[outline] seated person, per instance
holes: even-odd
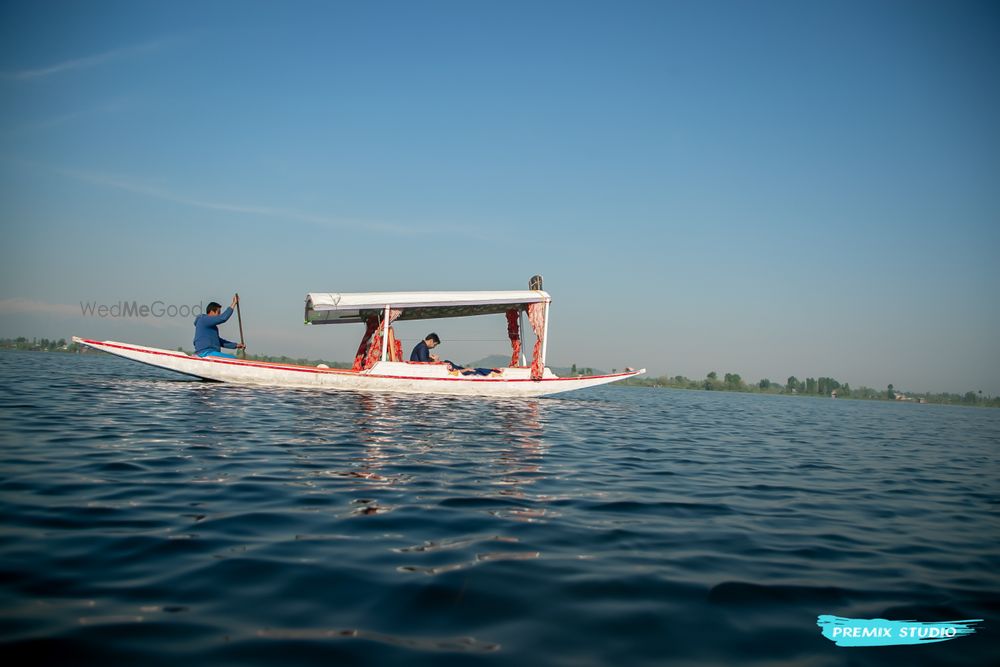
[[[440,339],[436,333],[430,333],[413,348],[410,358],[410,362],[439,362],[437,355],[431,354],[430,350],[436,348],[440,343]]]
[[[231,358],[236,356],[220,352],[222,347],[233,349],[244,349],[244,345],[222,339],[219,334],[218,325],[226,322],[230,318],[239,298],[235,294],[231,304],[225,311],[221,311],[221,305],[215,302],[209,303],[204,314],[198,315],[194,323],[195,327],[195,337],[193,342],[196,356],[203,357],[211,356]]]
[[[436,348],[440,343],[440,339],[436,333],[430,333],[424,339],[415,346],[411,354],[410,362],[439,362],[438,356],[430,353],[430,350]],[[498,369],[482,369],[466,368],[446,359],[443,363],[447,365],[450,374],[455,375],[481,375],[492,376],[502,374]]]

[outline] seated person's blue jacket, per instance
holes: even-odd
[[[218,329],[218,325],[226,322],[231,316],[233,312],[232,307],[228,307],[218,315],[201,314],[195,320],[195,336],[193,342],[196,354],[209,350],[220,351],[221,347],[235,349],[238,344],[221,338]]]
[[[430,353],[429,349],[425,341],[421,340],[413,349],[410,357],[410,361],[415,362],[431,362]]]

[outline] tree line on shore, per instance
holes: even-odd
[[[747,383],[738,373],[726,373],[720,378],[717,372],[712,371],[703,379],[690,379],[682,375],[670,376],[630,378],[622,383],[630,386],[659,387],[692,390],[723,391],[811,396],[817,396],[871,400],[881,400],[1000,407],[1000,397],[984,395],[982,391],[969,391],[964,394],[949,393],[913,392],[900,392],[890,383],[885,390],[874,389],[866,386],[852,387],[831,377],[806,378],[802,381],[792,375],[783,383],[765,378],[755,383]]]
[[[0,348],[7,349],[14,349],[34,351],[52,351],[75,352],[80,351],[81,346],[75,343],[67,343],[65,338],[56,339],[40,338],[42,339],[35,338],[29,339],[23,336],[15,338],[4,338],[0,339]]]

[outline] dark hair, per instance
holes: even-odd
[[[210,313],[217,310],[221,311],[221,305],[215,301],[209,303],[206,309],[206,314]]]
[[[436,333],[429,333],[426,337],[425,335],[425,340],[430,340],[437,344],[440,344],[440,339]]]

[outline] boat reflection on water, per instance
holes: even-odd
[[[354,431],[351,440],[358,445],[347,458],[337,457],[339,470],[328,470],[325,474],[358,481],[357,490],[415,492],[426,501],[447,488],[453,495],[457,487],[474,498],[495,497],[504,500],[489,510],[491,514],[518,520],[535,520],[546,515],[546,511],[533,506],[548,497],[528,495],[525,488],[544,478],[542,463],[545,450],[543,419],[544,404],[539,400],[491,401],[391,394],[352,393],[341,411],[352,416],[346,426]],[[360,513],[379,513],[392,508],[365,497]],[[525,500],[525,505],[511,504],[510,499]]]
[[[354,410],[345,409],[345,413],[352,413],[354,418],[347,423],[355,437],[351,439],[361,446],[345,461],[337,458],[350,466],[347,470],[331,471],[332,475],[354,480],[353,489],[359,491],[372,491],[382,489],[402,489],[405,484],[405,475],[381,472],[395,454],[395,449],[403,436],[405,421],[398,414],[398,397],[388,394],[351,393],[346,401]],[[367,493],[352,500],[353,514],[362,515],[383,514],[393,510],[394,506],[371,496]]]
[[[530,492],[527,488],[550,477],[542,465],[546,452],[544,424],[544,412],[547,408],[542,401],[535,400],[498,405],[498,418],[505,425],[506,445],[500,453],[498,461],[503,472],[494,483],[500,496],[521,501],[515,506],[505,506],[490,512],[499,518],[528,522],[537,522],[558,515],[553,509],[544,506],[555,498],[550,495]]]

